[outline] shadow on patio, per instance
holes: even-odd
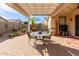
[[[1,43],[9,39],[11,39],[7,36],[11,33],[6,33],[0,37],[0,43]]]
[[[74,49],[72,48],[66,47],[56,43],[52,42],[48,44],[46,44],[49,56],[79,56],[79,50]],[[37,44],[35,48],[43,55],[44,55],[42,51],[45,47],[44,47],[43,43],[42,45],[38,44]]]
[[[12,39],[15,37],[11,38],[8,36],[12,33],[6,33],[4,34],[0,37],[0,43],[1,43],[7,40]],[[22,33],[24,34],[20,34],[19,36],[15,36],[18,37],[24,35],[26,35],[26,33]]]

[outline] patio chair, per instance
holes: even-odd
[[[27,33],[29,40],[28,38],[28,43],[29,45],[29,41],[33,38],[30,36],[30,32],[27,32]]]
[[[36,39],[30,35],[30,32],[27,32],[28,38],[29,38],[28,43],[28,45],[31,39]]]
[[[28,38],[31,39],[30,32],[27,32]]]
[[[48,36],[44,36],[44,38],[51,39],[52,33],[50,32],[49,31]]]

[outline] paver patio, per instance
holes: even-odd
[[[23,35],[23,36],[16,37],[11,39],[8,39],[1,43],[0,44],[0,55],[13,55],[15,56],[20,55],[24,55],[22,56],[27,55],[25,56],[34,55],[36,56],[37,55],[41,55],[38,51],[29,45],[28,44],[28,39],[27,35]],[[1,40],[1,39],[0,38],[0,40]]]
[[[76,49],[78,49],[79,51],[79,38],[69,37],[64,37],[52,36],[52,40],[57,42],[58,43],[62,45]]]
[[[25,35],[19,36],[11,39],[7,38],[6,39],[6,40],[1,41],[0,44],[0,55],[4,55],[17,56],[22,56],[20,55],[27,56],[40,56],[44,55],[43,51],[45,47],[44,46],[42,42],[43,41],[38,40],[36,46],[34,47],[31,45],[35,42],[31,40],[30,43],[32,44],[28,44],[28,37],[26,33]],[[52,36],[51,38],[51,42],[48,44],[47,42],[50,40],[46,40],[46,44],[48,52],[47,51],[47,55],[52,56],[72,56],[70,55],[75,56],[79,56],[79,49],[78,51],[79,47],[79,42],[78,44],[79,40],[74,39],[72,38],[68,38],[62,37]],[[7,35],[3,36],[3,38],[7,37],[5,36]],[[0,40],[2,40],[1,37]]]

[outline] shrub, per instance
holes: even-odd
[[[20,36],[20,33],[18,32],[13,32],[8,36],[11,38],[18,36]]]
[[[28,21],[25,21],[24,24],[28,24]]]
[[[13,33],[13,37],[19,36],[21,35],[17,32],[13,32],[12,35]]]
[[[15,29],[12,29],[13,32],[17,32],[19,30]]]
[[[24,24],[22,24],[22,28],[26,28],[26,25]]]
[[[26,32],[26,28],[24,28],[20,31],[24,33]]]

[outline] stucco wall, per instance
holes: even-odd
[[[55,16],[52,20],[52,28],[55,28],[55,32],[56,31],[56,27],[58,30],[58,34],[59,32],[59,26],[57,28],[56,24],[56,20],[57,21],[59,22],[59,18],[57,17],[62,16],[66,16],[67,18],[66,17],[67,21],[68,29],[69,33],[71,36],[75,36],[75,15],[79,15],[79,9],[78,9],[74,10],[74,11],[70,13],[65,15],[66,14],[62,15],[59,15]]]
[[[13,23],[11,22],[7,22],[7,32],[11,31],[13,28]]]
[[[75,36],[75,15],[71,14],[73,15],[69,15],[67,19],[68,21],[69,33],[71,36]]]
[[[53,35],[57,35],[59,30],[57,32],[58,26],[56,26],[56,22],[58,21],[58,16],[54,16],[56,17],[52,17],[51,20],[51,26],[53,34]]]
[[[20,23],[8,22],[1,22],[0,20],[0,34],[1,34],[12,31],[12,29],[17,29],[18,30],[21,26],[21,24]],[[7,28],[6,26],[7,24]]]
[[[7,23],[3,22],[0,22],[0,34],[5,33],[6,32],[5,25]]]
[[[75,16],[78,15],[79,15],[79,9],[77,9],[75,10],[68,15],[68,19],[67,19],[69,22],[68,21],[70,35],[75,36]],[[72,19],[72,20],[71,21],[71,19]]]
[[[21,26],[21,24],[20,23],[12,22],[8,22],[8,26],[7,30],[10,31],[12,31],[12,29],[17,29],[18,30]]]

